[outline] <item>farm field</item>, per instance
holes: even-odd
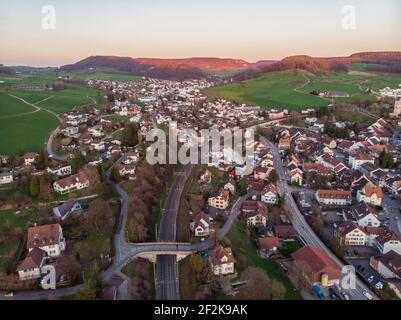
[[[258,105],[262,107],[275,108],[287,108],[295,110],[300,110],[308,106],[319,107],[327,105],[327,101],[318,97],[295,90],[302,87],[307,81],[302,72],[272,72],[257,78],[237,83],[229,84],[224,86],[211,88],[205,91],[207,95],[217,98],[225,98],[243,103]]]
[[[9,155],[16,154],[17,150],[32,151],[37,151],[42,148],[50,132],[56,128],[58,124],[58,120],[55,114],[66,112],[85,106],[98,105],[102,106],[105,101],[103,92],[95,89],[74,84],[68,84],[65,90],[56,91],[46,90],[46,85],[50,86],[55,79],[44,77],[16,75],[14,76],[0,75],[0,94],[0,154],[5,154]],[[27,103],[20,100],[18,98],[24,99]]]
[[[93,70],[80,70],[68,72],[62,71],[57,74],[60,76],[70,76],[71,78],[83,80],[91,80],[95,79],[100,80],[123,81],[130,81],[137,82],[141,80],[141,77],[127,74],[113,72],[113,70],[103,69],[95,69]]]
[[[0,119],[0,154],[12,155],[16,154],[18,150],[31,151],[37,151],[44,146],[44,143],[47,139],[48,135],[58,124],[57,118],[53,115],[45,111],[40,111],[38,112],[10,119]]]
[[[0,121],[3,119],[16,117],[16,115],[23,114],[35,111],[35,108],[32,107],[14,98],[0,92]]]
[[[210,88],[205,91],[207,95],[213,98],[224,98],[243,103],[259,105],[262,107],[283,109],[286,108],[299,111],[307,107],[312,107],[317,108],[331,104],[331,99],[311,95],[310,92],[314,90],[327,91],[338,91],[348,93],[350,97],[340,98],[336,98],[336,102],[351,102],[357,100],[374,100],[375,96],[371,94],[365,94],[363,90],[367,88],[371,88],[375,91],[385,87],[397,88],[401,82],[401,75],[367,72],[365,64],[358,64],[350,66],[350,72],[344,72],[316,75],[302,71],[288,71],[267,73],[260,77],[240,82],[217,87]]]

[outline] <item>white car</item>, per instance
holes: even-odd
[[[364,297],[368,299],[368,300],[372,300],[373,298],[371,294],[366,291],[363,291],[363,293]]]

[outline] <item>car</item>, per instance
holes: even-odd
[[[379,290],[383,289],[383,283],[379,281],[379,283],[378,281],[375,285],[375,288]]]
[[[4,295],[5,298],[10,298],[14,296],[15,294],[15,292],[13,291],[8,291],[10,292],[6,292]]]
[[[374,278],[374,276],[373,275],[369,275],[367,278],[368,282],[371,282],[369,283],[373,282]]]
[[[368,300],[372,300],[373,299],[372,295],[368,292],[367,291],[363,291],[363,293],[362,293],[364,297],[368,299]]]
[[[397,216],[394,217],[395,220],[399,220],[399,217]]]
[[[343,296],[345,300],[350,300],[350,298],[348,294],[344,291],[341,291],[341,295]]]

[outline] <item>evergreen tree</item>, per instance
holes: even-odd
[[[93,263],[89,270],[85,271],[83,274],[84,286],[82,290],[78,290],[74,297],[75,300],[93,300],[102,298],[103,289],[104,287],[104,283],[101,277],[100,270],[99,266],[95,263]]]
[[[31,176],[30,183],[30,192],[31,196],[36,197],[39,195],[39,187],[38,180],[36,176]]]

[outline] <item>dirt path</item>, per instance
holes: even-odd
[[[80,108],[87,107],[94,105],[98,104],[97,103],[97,101],[92,97],[87,96],[87,98],[91,100],[93,102],[88,104],[77,106],[73,106],[75,107],[71,110],[74,111],[75,111]]]
[[[22,116],[35,113],[43,110],[51,114],[56,117],[60,122],[61,120],[57,113],[54,112],[48,109],[38,106],[37,107],[37,103],[41,103],[53,97],[54,96],[50,96],[34,104],[29,102],[24,99],[17,96],[11,95],[9,96],[19,100],[28,105],[34,108],[35,110],[31,112],[23,113],[15,115],[1,117],[4,118],[11,118],[15,117]]]

